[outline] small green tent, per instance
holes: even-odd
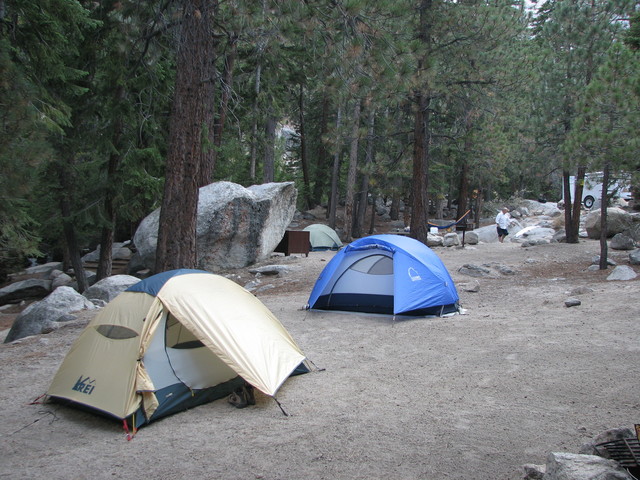
[[[303,229],[303,231],[309,231],[311,248],[312,251],[331,250],[337,250],[341,248],[343,244],[335,231],[331,228],[323,224],[312,224]]]

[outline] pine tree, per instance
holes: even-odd
[[[540,69],[540,89],[536,103],[539,131],[537,135],[545,147],[547,157],[563,170],[565,207],[565,226],[568,243],[577,243],[580,212],[580,177],[576,191],[576,200],[571,200],[569,178],[573,169],[578,168],[579,178],[586,170],[585,165],[576,165],[572,153],[563,147],[571,131],[576,115],[576,106],[603,60],[609,47],[618,36],[622,28],[621,17],[630,6],[629,2],[617,0],[549,0],[544,3],[534,24],[535,39],[541,48],[541,56],[538,62]]]
[[[214,69],[212,64],[215,52],[214,38],[211,31],[214,12],[213,5],[206,0],[183,0],[177,55],[175,91],[171,119],[169,149],[166,162],[165,185],[160,216],[155,271],[159,272],[179,268],[193,268],[197,265],[196,234],[197,207],[201,166],[207,162],[207,147],[208,133],[213,129],[213,106],[214,90],[213,79]]]
[[[640,128],[640,63],[637,52],[634,52],[619,42],[615,42],[607,53],[607,58],[596,72],[580,101],[576,106],[577,116],[565,148],[591,170],[603,172],[602,191],[600,254],[600,269],[607,269],[607,208],[609,195],[610,177],[621,172],[633,170],[637,167],[637,153],[640,142],[637,133]]]

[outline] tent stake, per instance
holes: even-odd
[[[283,408],[279,401],[278,401],[276,397],[272,397],[281,410],[284,415],[288,417],[289,416]]]

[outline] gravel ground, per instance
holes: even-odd
[[[312,252],[308,256],[272,257],[268,263],[289,265],[289,272],[276,276],[263,276],[257,295],[278,317],[319,371],[289,379],[277,393],[287,417],[272,399],[258,393],[256,405],[239,411],[223,399],[167,418],[141,429],[133,440],[128,443],[118,423],[88,413],[52,404],[29,404],[44,392],[65,354],[92,314],[87,314],[51,333],[0,345],[0,399],[1,403],[0,478],[64,479],[151,478],[167,479],[204,478],[285,480],[424,479],[520,479],[524,463],[544,464],[548,453],[562,451],[577,453],[580,446],[604,430],[640,423],[640,322],[639,281],[606,281],[609,271],[587,272],[592,256],[600,253],[597,241],[585,240],[578,245],[554,244],[526,248],[507,242],[436,250],[457,284],[465,314],[451,317],[396,320],[390,317],[303,310],[317,276],[334,252]],[[485,265],[492,271],[491,277],[475,279],[457,271],[464,264]],[[246,268],[232,273],[243,286],[254,276]],[[580,299],[581,305],[569,308],[563,303],[570,295]],[[627,252],[609,252],[620,263],[626,263]],[[499,265],[511,268],[512,275],[499,274]],[[591,290],[575,296],[575,288],[587,286]],[[477,282],[479,292],[466,291]]]

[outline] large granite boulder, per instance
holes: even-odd
[[[57,328],[58,323],[73,320],[76,318],[71,312],[94,309],[95,305],[72,288],[67,286],[63,286],[58,288],[44,299],[38,302],[33,303],[20,313],[14,322],[5,340],[5,344],[24,337],[38,334],[47,333]]]
[[[633,480],[634,477],[630,475],[628,471],[619,465],[616,461],[607,459],[594,455],[584,455],[561,452],[553,452],[548,455],[547,460],[545,473],[542,478],[545,480],[594,480],[598,479],[607,480]]]
[[[115,242],[112,247],[112,260],[129,260],[132,254],[131,250],[128,248],[129,242]],[[98,246],[97,249],[83,256],[82,259],[83,262],[98,262],[100,257],[100,246]]]
[[[607,208],[607,236],[610,238],[631,228],[633,221],[632,216],[627,212],[619,208]],[[601,221],[601,213],[600,209],[595,211],[591,211],[585,218],[584,225],[589,238],[594,239],[599,239],[601,231],[600,225]]]
[[[534,200],[522,200],[516,210],[520,211],[523,215],[530,216],[538,216],[543,215],[551,217],[561,216],[562,212],[558,207],[557,203],[551,202],[542,203]],[[526,210],[523,214],[522,210],[524,207]]]
[[[200,188],[198,205],[197,234],[198,268],[210,271],[232,268],[241,268],[266,258],[276,247],[284,235],[285,230],[294,217],[297,197],[297,191],[293,182],[263,184],[246,188],[232,182],[217,182]],[[143,220],[135,234],[134,241],[137,251],[130,263],[130,273],[146,268],[153,270],[154,266],[160,213],[159,208]]]
[[[8,285],[0,289],[0,305],[4,305],[8,303],[16,303],[22,300],[29,299],[41,299],[50,293],[51,289],[52,281],[47,279],[35,278],[31,278],[19,281]]]
[[[495,224],[491,224],[486,226],[478,228],[473,230],[476,234],[479,242],[484,243],[493,243],[498,241],[496,226]],[[523,229],[522,225],[519,221],[512,217],[509,224],[508,230],[509,234],[505,241],[511,241],[517,233]]]
[[[84,297],[96,303],[104,302],[104,304],[108,303],[121,293],[133,285],[139,282],[141,280],[136,277],[128,275],[112,275],[114,276],[107,277],[95,283],[83,292]]]

